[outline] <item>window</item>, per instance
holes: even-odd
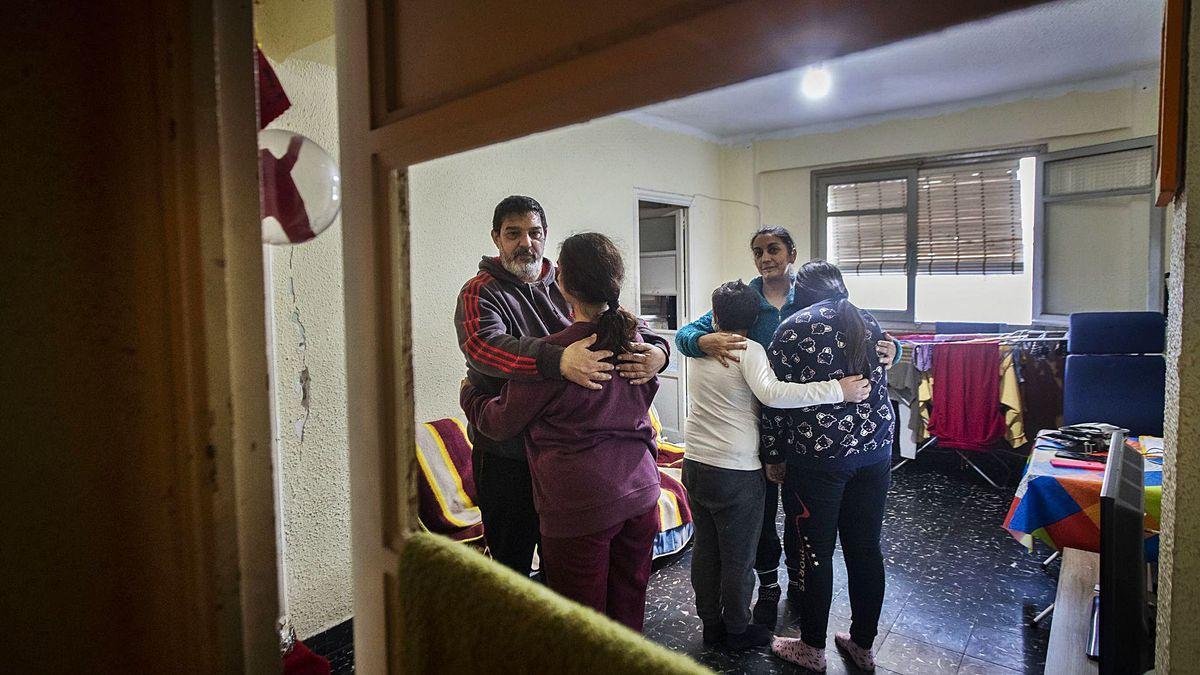
[[[1153,146],[1145,139],[1123,142],[1048,154],[1039,158],[1040,189],[1038,193],[1035,262],[1038,271],[1034,297],[1034,318],[1048,322],[1063,322],[1071,312],[1163,309],[1163,211],[1153,206]]]
[[[825,228],[828,238],[827,256],[843,270],[849,288],[856,301],[877,310],[890,313],[907,313],[910,301],[908,278],[910,226],[912,199],[909,172],[871,177],[847,176],[837,182],[831,182],[825,186]]]
[[[1109,146],[1079,149],[1065,155],[1041,155],[1038,148],[927,160],[873,170],[829,171],[814,173],[814,252],[840,266],[856,304],[874,311],[881,319],[906,322],[972,322],[1029,325],[1033,319],[1054,320],[1079,309],[1144,309],[1155,293],[1146,290],[1147,276],[1128,271],[1149,257],[1161,256],[1161,215],[1156,235],[1151,211],[1140,211],[1149,196],[1150,138],[1121,144],[1115,153]],[[1112,267],[1120,267],[1119,278],[1133,301],[1112,302],[1113,287],[1091,277],[1115,274]],[[1107,270],[1093,265],[1102,248],[1113,259]],[[1085,260],[1069,251],[1082,246],[1089,253]],[[1078,274],[1081,265],[1096,273]],[[1042,229],[1033,227],[1040,213]]]

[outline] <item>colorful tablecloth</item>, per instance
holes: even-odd
[[[1057,550],[1066,547],[1098,552],[1100,547],[1100,495],[1103,477],[1103,471],[1057,467],[1050,465],[1056,450],[1039,442],[1035,447],[1004,522],[1004,527],[1021,543],[1032,550],[1034,536]],[[1159,520],[1161,511],[1162,475],[1161,457],[1147,457],[1145,461],[1146,513],[1145,527],[1149,533],[1146,542],[1147,559],[1157,560]]]

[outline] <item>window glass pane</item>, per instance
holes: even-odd
[[[1034,157],[1025,157],[1018,162],[1017,177],[1020,192],[1019,199],[1020,254],[1021,272],[1017,274],[990,275],[974,274],[950,275],[930,275],[919,272],[916,281],[916,293],[914,319],[923,322],[952,321],[1028,325],[1032,317],[1032,267],[1034,204],[1036,161]]]
[[[831,216],[827,218],[827,231],[829,239],[828,256],[843,272],[859,274],[904,274],[907,257],[906,243],[907,217],[905,213],[850,216]]]
[[[1046,163],[1046,195],[1052,196],[1150,186],[1153,181],[1152,151],[1149,147],[1056,161]]]
[[[1021,275],[1024,266],[1021,187],[1018,161],[1014,159],[998,163],[933,169],[919,173],[917,188],[917,270],[919,274],[965,275],[987,274]]]
[[[1032,315],[1032,275],[918,275],[916,285],[915,320],[921,322],[973,322],[1029,325]]]
[[[901,208],[906,205],[907,189],[906,178],[888,180],[838,184],[827,186],[827,213],[835,212],[894,208]]]
[[[1044,232],[1045,265],[1043,289],[1043,309],[1046,313],[1065,315],[1079,311],[1112,311],[1145,310],[1147,305],[1148,282],[1150,195],[1133,195],[1051,203],[1046,205]]]
[[[641,253],[668,251],[674,251],[676,247],[676,219],[673,215],[654,217],[642,217],[639,221],[639,245]]]
[[[863,309],[904,311],[907,307],[907,277],[902,275],[863,275],[845,274],[844,279],[852,302]]]

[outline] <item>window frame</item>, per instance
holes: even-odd
[[[1046,153],[1046,145],[1041,145],[1022,146],[852,166],[833,167],[811,171],[811,249],[815,258],[827,258],[829,240],[827,219],[829,215],[827,190],[830,185],[905,178],[908,185],[906,205],[902,208],[867,211],[871,213],[890,213],[905,212],[907,216],[907,259],[905,273],[907,284],[906,308],[901,311],[868,309],[882,322],[915,325],[917,262],[918,172],[925,169],[965,166],[1033,156],[1039,158]],[[834,212],[834,215],[855,215],[863,212]]]
[[[829,239],[827,220],[828,216],[828,186],[847,183],[905,179],[907,184],[905,206],[891,208],[833,212],[837,216],[852,216],[856,215],[906,213],[906,252],[905,277],[907,281],[906,306],[904,310],[870,310],[881,321],[912,321],[915,310],[915,268],[917,249],[914,245],[917,225],[917,166],[913,164],[908,166],[857,172],[814,172],[814,222],[819,223],[819,227],[812,228],[814,241],[812,250],[819,253],[818,257],[827,258]]]
[[[1148,277],[1146,310],[1162,312],[1164,299],[1164,266],[1163,257],[1165,208],[1155,206],[1155,182],[1152,169],[1151,181],[1145,187],[1111,189],[1054,196],[1046,196],[1046,164],[1054,162],[1150,147],[1152,167],[1157,166],[1157,138],[1151,135],[1113,142],[1084,146],[1059,151],[1038,153],[1036,161],[1034,199],[1033,286],[1032,321],[1038,324],[1065,325],[1069,322],[1069,315],[1047,313],[1044,309],[1045,292],[1045,248],[1046,206],[1050,204],[1108,197],[1145,195],[1149,197],[1148,231]]]

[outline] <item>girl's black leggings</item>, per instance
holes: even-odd
[[[832,558],[839,535],[847,570],[848,591],[852,610],[851,637],[861,647],[870,648],[876,636],[883,601],[885,582],[881,542],[881,531],[887,492],[890,485],[890,456],[881,461],[854,469],[826,469],[807,463],[802,468],[789,463],[783,492],[786,526],[797,530],[802,565],[801,572],[800,624],[802,640],[813,647],[825,648],[833,581]]]

